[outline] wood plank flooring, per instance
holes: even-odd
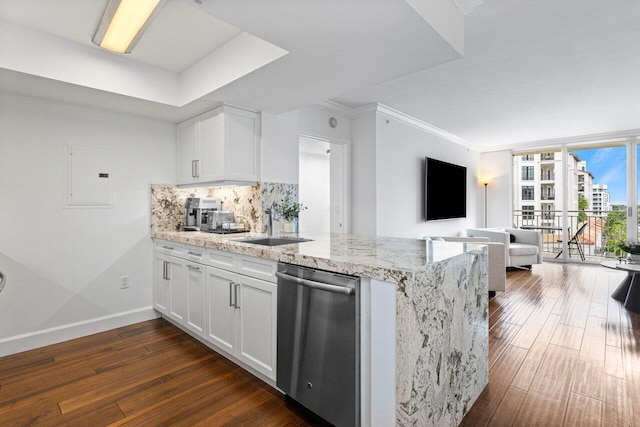
[[[287,400],[277,391],[164,320],[158,319],[18,354],[0,358],[0,426],[143,426],[177,425],[182,426],[293,426],[326,425],[321,420]]]
[[[490,366],[489,383],[462,423],[463,426],[627,426],[640,427],[640,314],[625,310],[622,304],[608,297],[627,274],[597,266],[553,263],[534,266],[532,271],[508,271],[506,292],[500,293],[490,301]]]
[[[0,426],[53,425],[86,426],[191,425],[214,426],[295,426],[322,425],[322,421],[284,398],[281,394],[165,321],[158,319],[18,354],[0,358]],[[465,426],[640,426],[640,315],[628,311],[608,296],[626,274],[594,266],[546,263],[534,267],[532,271],[513,271],[508,273],[507,291],[490,300],[490,382],[463,422]]]

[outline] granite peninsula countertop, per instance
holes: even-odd
[[[251,237],[265,237],[265,235],[251,233],[222,235],[200,232],[166,231],[152,231],[151,237],[154,238],[252,256],[364,277],[388,281],[400,284],[411,278],[417,273],[424,272],[430,265],[462,255],[471,250],[481,249],[484,245],[453,242],[428,241],[416,239],[332,234],[306,234],[299,236],[313,241],[271,247],[241,242],[239,240]]]

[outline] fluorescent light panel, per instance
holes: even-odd
[[[109,0],[97,29],[92,40],[96,44],[108,50],[119,53],[129,53],[142,34],[154,12],[160,9],[159,5],[166,0]]]

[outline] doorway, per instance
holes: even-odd
[[[299,233],[336,233],[343,234],[349,232],[348,215],[348,144],[344,142],[337,142],[304,135],[300,135],[299,140],[299,201],[308,208],[300,212],[299,219]]]

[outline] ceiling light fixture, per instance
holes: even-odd
[[[96,44],[105,49],[119,53],[130,53],[132,49],[135,45],[150,22],[152,17],[161,7],[166,0],[109,0],[92,40]]]

